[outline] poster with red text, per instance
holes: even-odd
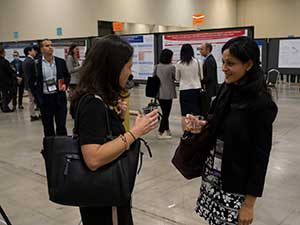
[[[212,53],[216,60],[217,64],[218,79],[218,83],[222,83],[224,80],[224,74],[222,71],[222,55],[221,51],[222,47],[226,42],[232,38],[239,36],[247,36],[247,29],[239,29],[237,30],[221,30],[208,32],[186,33],[169,34],[163,35],[162,39],[162,44],[163,48],[168,48],[174,52],[173,59],[173,63],[177,63],[180,59],[180,50],[182,45],[187,43],[191,44],[194,50],[195,57],[203,61],[204,59],[200,54],[200,47],[202,43],[211,43],[213,47]]]

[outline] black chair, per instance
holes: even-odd
[[[270,69],[267,74],[266,83],[267,83],[267,87],[271,89],[271,90],[275,90],[276,95],[276,99],[278,99],[278,91],[277,87],[280,74],[280,72],[276,69]]]

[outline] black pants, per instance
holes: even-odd
[[[22,106],[23,97],[24,91],[24,84],[19,84],[21,85],[16,85],[15,88],[15,92],[13,98],[13,106],[16,106],[17,104],[17,94],[18,96],[18,106]]]
[[[158,100],[162,111],[162,116],[159,129],[159,132],[162,133],[166,130],[169,130],[169,118],[172,106],[172,99],[170,100],[166,100],[160,99]]]
[[[83,225],[112,225],[112,207],[80,207],[80,212]],[[117,207],[118,219],[118,225],[133,225],[133,222],[131,210],[131,206],[130,201],[129,203],[121,207]]]
[[[1,89],[2,95],[2,102],[1,109],[4,111],[9,109],[9,107],[8,106],[11,101],[13,96],[12,91],[11,89],[7,88],[3,88]]]
[[[45,94],[43,95],[43,99],[40,110],[41,110],[42,121],[44,130],[44,136],[65,135],[67,135],[66,123],[67,109],[67,101],[65,96],[65,99],[64,99],[56,93],[57,94]],[[54,125],[54,121],[55,119],[56,129],[56,134],[55,132]]]

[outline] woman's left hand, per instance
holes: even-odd
[[[120,100],[119,98],[117,107],[118,113],[121,119],[124,119],[127,111],[128,109],[128,103],[125,101],[121,99]]]
[[[245,204],[243,204],[239,211],[238,221],[238,225],[248,225],[252,223],[253,222],[253,218],[254,212],[253,206],[249,206]]]

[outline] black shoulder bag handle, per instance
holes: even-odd
[[[112,140],[116,137],[112,135],[112,131],[109,118],[108,110],[108,106],[106,105],[101,97],[97,95],[93,95],[96,96],[94,97],[102,101],[105,107],[106,120],[106,124],[108,132],[107,140]],[[135,141],[138,142],[142,141],[146,148],[148,152],[150,158],[152,158],[152,153],[150,147],[146,141],[142,138],[139,138]],[[137,173],[138,175],[142,167],[143,162],[143,158],[144,152],[140,151],[139,152],[140,158],[139,162],[140,162],[138,167],[137,169]],[[133,147],[130,146],[131,150],[133,148],[135,148],[135,143],[132,143]]]

